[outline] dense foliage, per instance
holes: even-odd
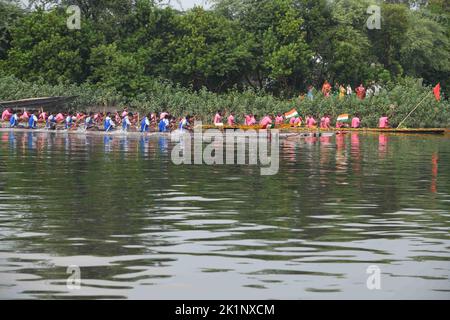
[[[368,30],[366,23],[368,18],[367,9],[373,1],[363,0],[216,0],[211,11],[198,7],[183,13],[161,5],[157,0],[32,0],[30,9],[22,9],[15,0],[0,0],[0,99],[62,94],[79,96],[73,106],[104,105],[131,105],[141,109],[163,110],[167,108],[177,113],[192,112],[208,116],[217,109],[232,109],[238,112],[253,111],[260,114],[270,111],[285,111],[298,101],[297,97],[311,84],[319,89],[324,80],[353,85],[378,81],[385,89],[381,95],[361,102],[355,98],[337,99],[322,99],[318,93],[314,101],[304,100],[301,106],[305,112],[319,113],[360,112],[365,114],[367,123],[372,123],[382,110],[390,111],[395,119],[403,117],[438,81],[448,97],[450,85],[450,14],[448,2],[443,0],[415,1],[384,1],[381,5],[381,29]],[[428,125],[448,124],[448,99],[438,104],[430,96],[421,116],[408,125]],[[68,16],[66,9],[70,3],[81,7],[81,30],[69,30],[66,24]],[[423,79],[424,87],[418,85],[412,78]]]
[[[392,126],[399,124],[413,107],[423,100],[422,104],[417,110],[403,125],[410,127],[450,127],[450,105],[449,101],[437,102],[432,94],[430,87],[424,87],[414,79],[408,78],[396,84],[392,84],[381,91],[379,95],[361,101],[354,96],[341,99],[337,96],[326,98],[318,93],[312,102],[307,98],[296,98],[292,100],[282,100],[262,91],[256,92],[252,90],[239,91],[235,90],[221,94],[213,93],[204,88],[197,91],[157,81],[146,82],[145,92],[131,99],[110,88],[103,88],[87,83],[80,84],[52,85],[41,83],[31,83],[9,76],[0,78],[0,91],[6,100],[20,99],[24,97],[57,96],[64,95],[78,97],[70,104],[71,110],[84,110],[88,107],[92,107],[97,110],[102,110],[106,107],[120,109],[125,106],[130,106],[134,109],[142,112],[157,111],[168,111],[176,116],[182,116],[186,114],[195,114],[201,117],[204,122],[211,122],[216,110],[223,110],[227,112],[235,112],[238,121],[243,122],[243,114],[248,113],[253,113],[260,117],[267,113],[274,113],[285,112],[293,108],[297,109],[302,116],[311,115],[318,117],[326,113],[330,114],[334,120],[341,113],[359,114],[362,119],[362,125],[368,127],[375,127],[381,114],[386,113],[391,119]]]

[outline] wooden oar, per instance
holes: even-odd
[[[405,119],[402,120],[404,121],[401,121],[397,128],[398,130],[400,127],[409,117],[422,103],[432,92],[430,91],[416,106],[405,118]]]

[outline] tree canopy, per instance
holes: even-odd
[[[18,1],[2,0],[0,4],[0,72],[4,75],[12,75],[26,81],[41,81],[51,84],[68,83],[81,84],[86,82],[112,88],[130,97],[138,96],[150,81],[159,79],[197,90],[205,89],[221,93],[232,89],[265,91],[279,96],[290,97],[304,91],[308,85],[320,86],[324,80],[354,85],[371,81],[395,82],[404,77],[422,78],[429,85],[439,83],[449,94],[450,80],[450,11],[448,1],[442,0],[416,1],[386,1],[381,4],[381,28],[369,30],[365,24],[369,16],[366,9],[374,2],[367,0],[215,0],[210,11],[199,7],[183,12],[161,6],[160,0],[32,0],[30,8],[21,8]],[[66,7],[73,3],[81,8],[81,30],[68,30]]]

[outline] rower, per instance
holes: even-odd
[[[170,123],[169,120],[169,114],[166,113],[164,118],[159,122],[159,132],[168,132],[169,130]]]
[[[271,127],[272,123],[272,119],[269,115],[265,115],[267,116],[263,117],[261,121],[260,120],[260,125],[262,129],[269,129]]]
[[[127,132],[130,128],[131,127],[131,123],[130,118],[134,117],[133,116],[133,113],[129,112],[124,118],[123,116],[122,123],[122,127],[123,131]]]
[[[326,114],[321,118],[320,123],[320,128],[323,129],[330,129],[330,123],[331,121],[328,115]]]
[[[222,118],[222,114],[220,110],[218,110],[214,118],[214,125],[218,127],[220,126],[221,128],[223,125]]]
[[[145,115],[141,122],[140,132],[148,132],[150,127],[150,120],[151,114],[148,114],[146,117]]]
[[[72,114],[73,113],[69,112],[65,120],[65,129],[67,130],[72,128],[73,122]]]
[[[313,116],[307,116],[306,120],[306,124],[309,129],[310,127],[310,129],[315,127],[317,123]]]
[[[61,112],[57,114],[55,120],[56,118],[56,122],[59,123],[63,121],[64,120],[64,116]]]
[[[88,130],[94,127],[94,121],[93,116],[94,118],[94,113],[92,112],[90,112],[88,117],[85,120],[85,129]]]
[[[36,115],[37,112],[36,111],[29,117],[28,126],[29,124],[29,129],[37,129],[37,125],[38,119]]]
[[[10,119],[13,114],[12,110],[9,108],[8,108],[4,110],[2,114],[1,119],[3,121],[10,121]]]
[[[191,117],[188,115],[180,121],[179,125],[179,129],[181,133],[184,133],[185,130],[189,130],[191,129],[189,121]]]
[[[360,119],[358,114],[356,115],[352,118],[351,125],[352,128],[356,128],[355,129],[360,127]]]
[[[380,128],[384,129],[389,128],[389,120],[386,114],[382,114],[384,115],[379,119],[379,128]]]
[[[284,119],[281,113],[278,113],[275,119],[275,124],[278,125],[282,125],[284,121]]]
[[[45,128],[50,130],[54,130],[56,127],[56,117],[54,113],[51,113],[48,117],[46,121],[46,125]]]
[[[12,115],[9,120],[10,128],[13,128],[18,127],[19,123],[19,117],[17,113],[18,112],[12,111]]]
[[[105,119],[104,128],[106,132],[108,132],[114,129],[115,125],[115,124],[111,118],[111,114],[112,113],[108,112]]]
[[[232,126],[231,127],[235,125],[235,121],[234,112],[231,112],[227,120],[228,124],[228,126]]]

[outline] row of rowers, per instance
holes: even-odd
[[[249,126],[260,125],[263,129],[275,126],[279,126],[284,124],[288,124],[292,127],[299,127],[304,126],[308,128],[315,128],[319,127],[322,129],[328,129],[332,128],[331,116],[328,114],[323,115],[321,118],[316,120],[313,115],[307,115],[304,120],[296,111],[283,114],[279,113],[276,115],[266,115],[258,121],[257,117],[253,114],[244,115],[244,125]],[[345,114],[337,117],[335,125],[336,128],[342,128],[346,127],[357,128],[361,128],[361,119],[359,115],[355,115],[351,117]],[[222,111],[218,111],[214,117],[213,122],[216,127],[224,126],[224,114]],[[389,119],[385,113],[379,118],[379,128],[389,128]],[[226,124],[229,126],[235,126],[238,124],[234,112],[231,112],[226,119]]]
[[[9,122],[9,127],[14,128],[26,128],[37,129],[41,123],[46,129],[55,130],[58,124],[63,125],[65,129],[75,129],[80,127],[89,130],[98,130],[111,131],[120,127],[124,130],[128,130],[135,127],[140,128],[140,132],[149,131],[151,124],[155,124],[160,132],[166,132],[178,128],[179,123],[185,124],[188,117],[177,119],[166,112],[158,113],[149,113],[141,118],[138,113],[129,112],[126,107],[122,112],[115,112],[114,114],[110,112],[105,113],[83,112],[74,113],[70,112],[64,113],[48,113],[44,111],[16,111],[9,109],[3,111],[1,120],[4,122]]]

